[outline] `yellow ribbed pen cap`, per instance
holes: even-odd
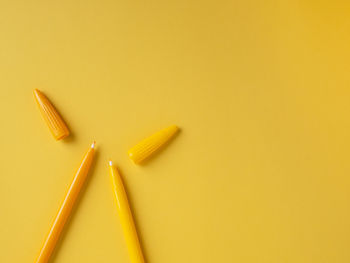
[[[55,108],[48,99],[42,92],[35,88],[34,92],[34,96],[37,103],[39,107],[41,113],[53,136],[56,140],[59,140],[64,138],[68,136],[70,133],[67,126]]]
[[[172,125],[158,132],[143,140],[128,151],[129,157],[137,164],[141,163],[144,160],[148,158],[165,144],[171,138],[177,133],[179,129],[176,125]]]

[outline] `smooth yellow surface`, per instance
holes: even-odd
[[[121,167],[148,263],[211,263],[215,262],[264,263],[350,263],[350,156],[350,76],[349,72],[350,50],[350,3],[346,1],[287,0],[283,1],[195,1],[191,0],[167,1],[0,1],[0,119],[1,123],[0,180],[0,262],[9,263],[33,262],[64,193],[87,145],[93,140],[98,141],[98,149],[92,174],[53,261],[59,263],[130,262],[111,191],[106,161],[111,157]],[[144,137],[174,123],[183,129],[167,148],[145,165],[137,166],[128,158],[127,150]],[[53,140],[40,116],[32,94],[34,87],[42,90],[52,101],[64,118],[72,133],[67,140],[57,142]]]
[[[145,263],[144,259],[143,254],[137,232],[131,209],[129,203],[125,188],[121,177],[116,167],[113,164],[110,160],[109,166],[111,181],[112,190],[115,196],[116,206],[124,236],[126,244],[129,254],[130,258],[130,262],[135,263]]]

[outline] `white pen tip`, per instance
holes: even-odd
[[[113,164],[111,160],[109,162],[110,167],[111,166],[113,165]]]
[[[92,149],[96,148],[95,147],[95,143],[97,142],[94,141],[91,146]]]

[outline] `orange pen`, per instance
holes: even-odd
[[[35,263],[46,263],[48,262],[57,242],[67,220],[71,212],[75,202],[83,185],[86,178],[92,162],[94,155],[95,141],[84,157],[80,166],[71,184],[60,208],[52,225],[45,242]]]

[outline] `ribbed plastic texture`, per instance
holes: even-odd
[[[35,88],[34,92],[34,96],[39,107],[41,113],[53,136],[57,141],[66,137],[70,134],[69,130],[67,126],[57,111],[48,99],[42,92]]]
[[[137,164],[141,163],[143,161],[148,158],[166,143],[172,137],[176,134],[179,129],[176,125],[172,125],[162,130],[143,140],[128,151],[129,157]]]

